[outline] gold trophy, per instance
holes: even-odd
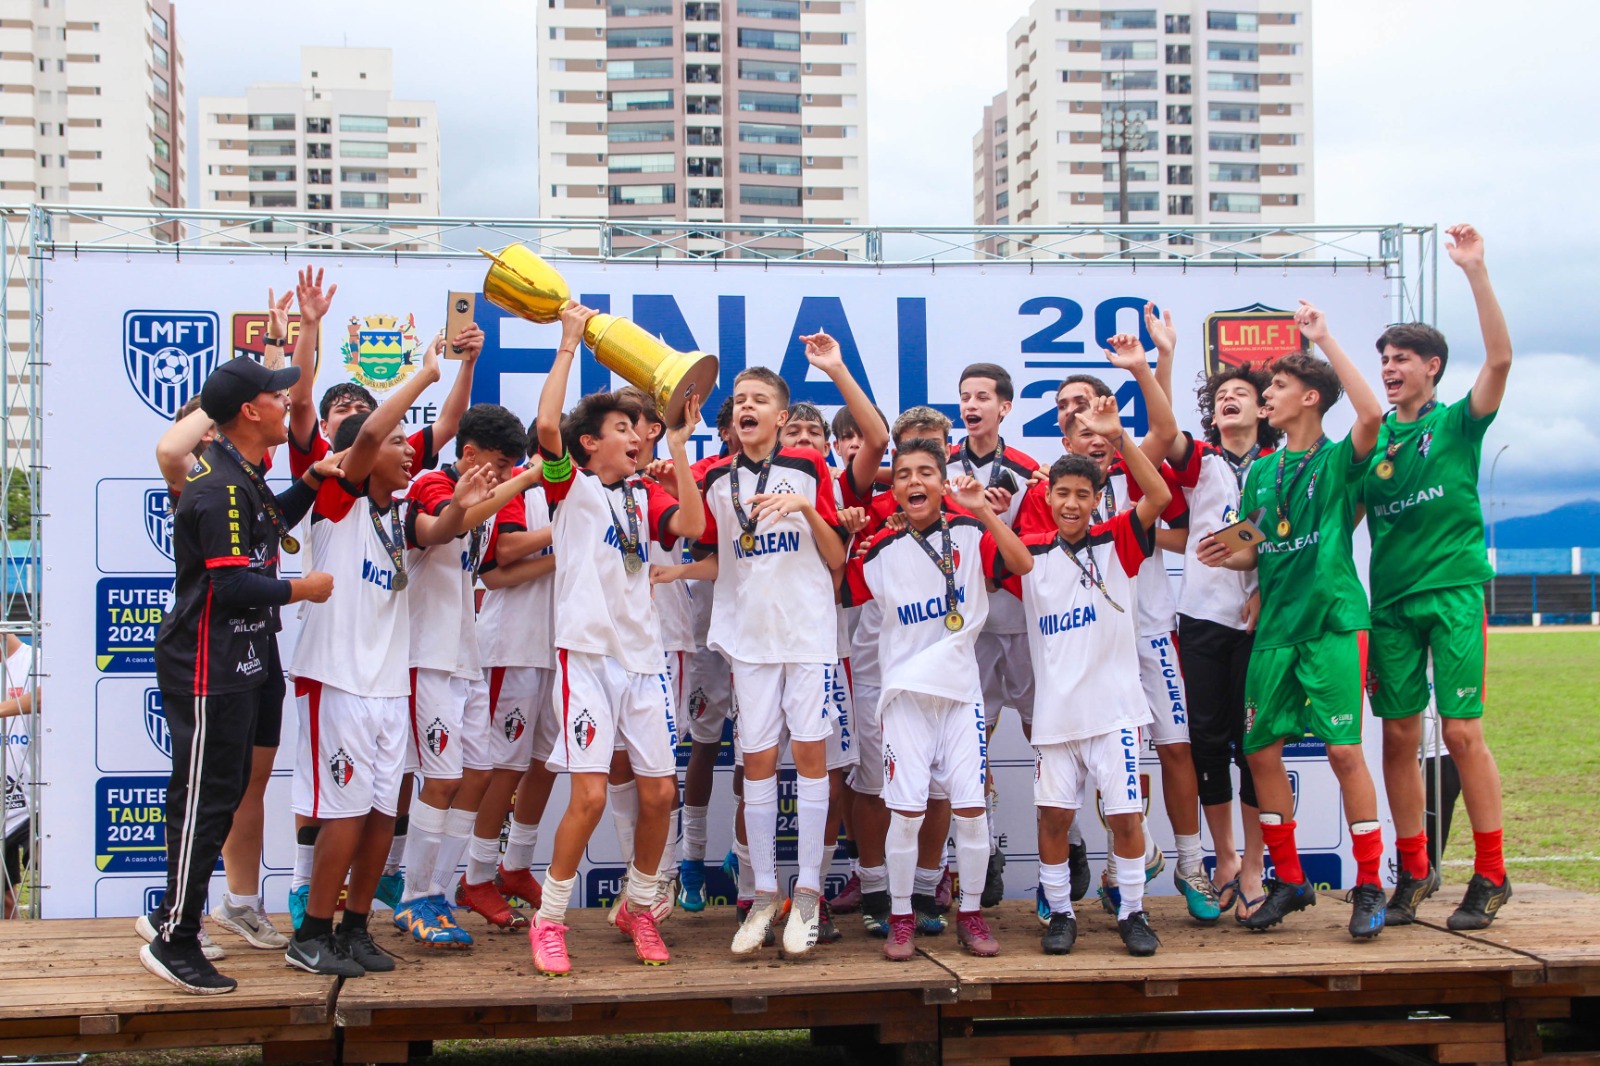
[[[685,402],[691,391],[703,400],[715,386],[718,370],[717,357],[700,352],[678,352],[628,319],[600,312],[588,320],[583,338],[601,364],[651,396],[671,429],[683,425]],[[483,284],[483,293],[491,303],[520,318],[542,324],[556,322],[561,311],[571,303],[569,285],[555,269],[520,242],[497,253],[477,249],[493,261]]]

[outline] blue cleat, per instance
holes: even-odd
[[[398,873],[386,873],[381,876],[375,891],[375,900],[384,904],[392,911],[397,910],[402,900],[401,896],[404,888],[404,883],[402,875]]]
[[[1040,885],[1036,890],[1036,916],[1041,925],[1047,928],[1051,925],[1052,911],[1042,887]]]
[[[1220,901],[1215,887],[1203,871],[1199,870],[1187,877],[1182,876],[1175,868],[1173,881],[1179,892],[1184,898],[1191,917],[1200,922],[1209,924],[1218,920],[1221,914]]]
[[[707,905],[704,864],[701,860],[681,860],[679,867],[679,886],[678,901],[680,906],[689,913],[697,913],[703,911]]]
[[[309,897],[309,885],[303,885],[291,890],[288,896],[288,909],[291,919],[293,930],[298,930],[305,916]]]

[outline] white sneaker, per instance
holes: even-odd
[[[677,900],[677,877],[663,877],[658,882],[658,894],[650,909],[651,916],[658,925],[671,916],[675,908]]]
[[[209,939],[203,921],[197,938],[203,954],[207,960],[216,961],[226,957],[224,949]],[[158,933],[148,915],[140,915],[135,924],[136,933],[147,943],[154,942]]]
[[[775,895],[766,896],[758,894],[752,908],[735,934],[731,947],[735,955],[749,955],[761,950],[776,918],[781,911],[782,901]]]
[[[782,950],[785,956],[797,957],[811,950],[818,942],[820,914],[820,896],[817,892],[806,889],[797,889],[793,896],[788,920],[783,933]]]
[[[254,948],[266,950],[284,950],[288,944],[287,938],[273,926],[265,913],[248,907],[233,907],[225,896],[210,912],[210,917],[221,927],[243,938]],[[206,943],[202,937],[202,948]]]

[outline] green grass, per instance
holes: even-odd
[[[1591,892],[1600,892],[1600,764],[1600,720],[1592,682],[1600,659],[1600,632],[1490,632],[1485,733],[1501,772],[1505,814],[1505,853],[1508,859],[1562,857],[1558,862],[1513,862],[1509,872],[1515,881],[1538,881]],[[1471,833],[1462,807],[1457,807],[1445,861],[1471,864]]]

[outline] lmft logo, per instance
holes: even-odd
[[[124,316],[123,342],[125,367],[130,383],[148,407],[170,420],[190,398],[199,394],[202,384],[218,364],[219,316],[211,311],[127,311]]]

